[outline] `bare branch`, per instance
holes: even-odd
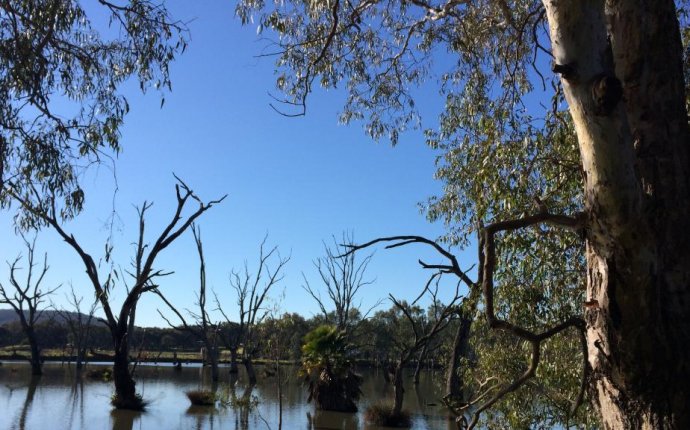
[[[480,269],[485,313],[489,327],[505,331],[530,343],[532,350],[530,364],[527,370],[517,379],[499,390],[487,400],[480,405],[475,407],[468,429],[473,429],[477,424],[481,413],[490,407],[508,393],[515,391],[528,380],[533,377],[540,362],[540,351],[542,342],[571,327],[575,328],[582,332],[585,328],[585,321],[579,317],[570,317],[563,322],[540,333],[537,333],[496,317],[494,309],[494,291],[493,278],[496,261],[494,237],[496,233],[524,228],[543,223],[555,225],[576,231],[583,227],[583,217],[579,215],[575,217],[569,217],[558,215],[552,215],[545,212],[519,219],[497,222],[480,229]],[[464,410],[476,405],[476,400],[467,405]]]
[[[373,284],[374,280],[365,279],[367,268],[374,254],[368,255],[358,262],[354,253],[341,254],[341,251],[346,251],[352,244],[352,239],[347,233],[343,233],[343,244],[338,244],[334,236],[332,248],[324,243],[325,256],[316,260],[313,264],[317,271],[331,303],[334,308],[333,310],[335,321],[332,322],[341,330],[345,330],[349,335],[354,329],[351,312],[355,308],[355,298],[362,287]],[[332,318],[319,292],[314,289],[303,273],[304,283],[301,287],[314,298],[327,322]],[[368,314],[378,303],[366,312]]]
[[[450,265],[440,266],[449,273],[452,273],[459,277],[469,288],[474,288],[477,284],[468,277],[465,271],[461,270],[456,257],[436,242],[421,236],[410,235],[406,236],[395,236],[378,238],[368,242],[358,245],[346,245],[347,251],[344,256],[348,255],[362,249],[370,247],[376,244],[383,243],[393,242],[384,248],[390,249],[415,243],[419,243],[431,246],[433,248],[450,262]],[[437,269],[440,267],[434,266],[427,266],[432,269]],[[420,262],[421,267],[427,268],[421,260]]]

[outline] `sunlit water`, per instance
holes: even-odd
[[[211,388],[208,369],[189,366],[178,371],[169,366],[139,366],[136,370],[137,388],[150,403],[145,413],[136,413],[112,410],[109,403],[113,389],[112,382],[93,381],[85,377],[78,378],[73,366],[46,363],[43,377],[32,379],[27,364],[4,362],[0,368],[0,429],[41,430],[87,430],[110,429],[114,430],[149,429],[159,430],[178,429],[233,430],[278,429],[279,409],[277,381],[275,377],[265,377],[262,366],[256,366],[260,381],[251,391],[257,402],[253,408],[237,407],[192,407],[184,392],[190,390]],[[306,389],[295,376],[296,368],[283,368],[287,380],[283,383],[283,429],[361,429],[374,430],[379,428],[365,423],[363,412],[367,405],[374,402],[392,401],[392,387],[384,382],[383,376],[374,370],[364,369],[359,372],[364,376],[363,396],[359,403],[360,413],[351,414],[317,411],[307,400]],[[410,382],[406,387],[404,407],[412,413],[414,430],[448,430],[456,427],[439,401],[442,394],[437,380],[441,378],[439,373],[424,372],[416,389]],[[221,370],[222,378],[217,391],[229,395],[231,389],[241,398],[246,389],[246,376],[230,377],[226,368]],[[96,364],[89,364],[89,369],[98,368]]]

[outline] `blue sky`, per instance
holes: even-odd
[[[252,270],[262,238],[268,233],[268,244],[277,245],[283,255],[292,255],[283,280],[271,295],[280,312],[298,312],[309,317],[319,309],[301,288],[303,272],[313,285],[319,285],[312,261],[323,254],[322,241],[350,230],[358,242],[395,234],[415,234],[435,238],[443,233],[443,225],[427,223],[417,204],[440,191],[442,185],[433,179],[435,153],[425,146],[421,132],[404,133],[395,149],[386,142],[375,143],[365,136],[360,124],[338,125],[337,114],[345,98],[342,93],[318,89],[310,96],[307,117],[285,118],[270,109],[268,92],[274,88],[274,67],[271,58],[256,58],[266,43],[257,39],[255,28],[244,27],[234,18],[232,2],[219,1],[170,3],[173,16],[190,21],[191,39],[188,49],[171,67],[173,92],[166,94],[162,110],[158,93],[139,94],[134,87],[125,89],[131,109],[121,133],[123,150],[114,163],[118,190],[114,201],[118,216],[114,231],[115,257],[118,264],[126,269],[133,253],[132,243],[136,237],[136,214],[133,205],[153,200],[147,221],[148,236],[152,241],[171,216],[175,201],[173,172],[186,181],[203,199],[210,200],[228,194],[228,199],[205,214],[200,221],[206,256],[208,285],[217,291],[232,319],[236,317],[235,296],[227,282],[231,268],[240,268],[246,258]],[[402,298],[414,298],[428,276],[415,261],[442,262],[435,254],[418,246],[388,251],[378,248],[368,272],[377,282],[361,293],[364,308],[391,292]],[[113,207],[114,174],[107,166],[100,166],[85,177],[86,211],[64,227],[97,259],[101,257],[109,231],[108,218]],[[184,309],[193,306],[198,282],[198,261],[191,234],[186,234],[164,252],[155,267],[176,272],[159,282],[170,300]],[[53,298],[57,306],[64,305],[69,282],[89,300],[93,294],[77,255],[50,230],[39,233],[39,252],[47,252],[51,268],[45,286],[62,283],[64,287]],[[0,250],[0,261],[11,260],[22,250],[21,242],[12,236],[11,213],[1,213],[0,224],[7,238]],[[137,316],[140,325],[164,325],[155,309],[164,307],[153,295],[142,300]],[[443,102],[432,84],[419,101],[426,111],[425,124],[432,127]],[[474,249],[461,258],[467,267],[474,261]],[[0,280],[4,285],[9,271],[4,263],[0,268]],[[125,295],[121,288],[116,300]]]

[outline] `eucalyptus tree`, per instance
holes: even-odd
[[[0,304],[9,305],[16,313],[30,347],[30,360],[32,375],[42,375],[41,351],[35,327],[45,309],[39,309],[40,305],[45,303],[46,298],[56,291],[59,287],[43,289],[43,283],[45,276],[49,269],[47,261],[47,254],[44,254],[42,266],[38,272],[34,271],[38,265],[35,259],[35,252],[36,236],[31,242],[21,235],[27,250],[25,274],[24,279],[19,279],[19,273],[22,269],[19,265],[22,259],[21,254],[11,262],[7,262],[9,269],[9,284],[11,288],[0,282]]]
[[[157,257],[187,230],[197,218],[209,209],[222,201],[225,197],[205,203],[183,181],[176,177],[178,182],[175,186],[176,205],[170,220],[152,244],[147,243],[145,231],[145,214],[154,204],[146,201],[137,209],[138,217],[138,237],[135,243],[135,255],[132,261],[132,270],[122,274],[111,268],[104,277],[99,271],[99,267],[93,257],[79,243],[75,236],[67,231],[61,223],[54,199],[51,199],[46,212],[35,207],[18,195],[12,195],[28,210],[32,211],[32,215],[39,218],[48,225],[74,250],[84,265],[88,278],[105,315],[105,321],[112,339],[114,352],[113,379],[115,387],[115,394],[112,399],[113,406],[120,409],[142,409],[146,406],[141,396],[136,391],[135,384],[129,366],[129,352],[137,305],[142,294],[156,290],[160,287],[156,282],[159,278],[173,273],[154,268]],[[112,297],[119,278],[124,280],[126,274],[132,278],[131,285],[127,285],[121,307],[116,314]],[[106,242],[106,252],[105,261],[109,262],[112,257],[112,246]],[[190,202],[199,204],[194,211],[186,210]],[[37,189],[35,198],[41,197]]]
[[[63,208],[58,215],[64,219],[70,218],[80,211],[84,202],[84,193],[79,182],[80,175],[87,166],[104,160],[120,151],[120,130],[129,108],[126,98],[118,90],[127,80],[136,80],[143,92],[154,87],[162,91],[170,89],[169,65],[186,47],[188,35],[186,24],[170,17],[164,2],[144,0],[124,0],[120,1],[2,0],[0,4],[0,205],[7,208],[12,202],[8,187],[34,208],[49,211],[47,195],[59,199]],[[18,211],[20,227],[31,227],[41,222],[32,211]]]
[[[585,388],[605,428],[688,428],[690,386],[690,284],[690,242],[686,237],[690,221],[690,156],[685,84],[681,27],[687,39],[686,0],[469,0],[263,2],[243,0],[236,9],[242,20],[279,33],[276,44],[278,75],[276,84],[286,104],[273,106],[285,115],[304,115],[308,95],[316,85],[345,88],[348,94],[341,121],[364,120],[367,134],[397,142],[400,131],[419,123],[419,113],[412,92],[415,85],[436,77],[445,105],[437,128],[425,131],[428,143],[440,152],[437,176],[445,183],[443,194],[429,201],[428,216],[449,223],[448,240],[467,247],[475,233],[478,238],[484,325],[527,344],[528,366],[512,381],[493,390],[504,394],[529,385],[533,378],[553,364],[565,371],[576,364],[561,357],[585,355]],[[572,354],[556,354],[554,359],[542,356],[542,346],[559,344]],[[578,354],[578,331],[586,334],[585,348]],[[560,341],[566,322],[572,334]],[[499,400],[490,395],[491,407]]]

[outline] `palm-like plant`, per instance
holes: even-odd
[[[353,365],[349,355],[349,345],[344,332],[339,330],[335,326],[323,325],[311,331],[305,336],[302,348],[302,367],[300,372],[309,390],[309,402],[313,399],[319,409],[346,412],[357,412],[356,402],[361,394],[360,387],[363,379],[353,371]]]

